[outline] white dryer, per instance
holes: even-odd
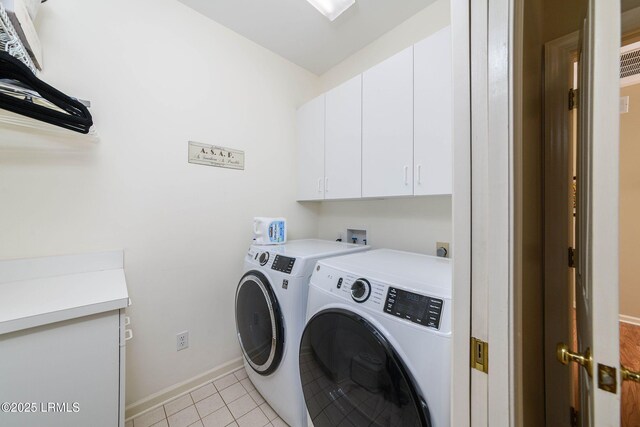
[[[452,286],[451,261],[447,259],[390,250],[373,250],[365,253],[350,255],[319,261],[311,279],[307,307],[307,322],[302,339],[299,354],[301,381],[308,414],[315,427],[353,426],[448,427],[450,422],[451,351],[451,290]]]
[[[324,258],[369,250],[366,246],[329,241],[309,239],[305,240],[294,240],[282,245],[251,246],[245,258],[244,273],[237,287],[235,301],[237,333],[248,376],[265,399],[284,421],[293,427],[304,427],[307,421],[298,367],[298,350],[305,321],[309,279],[317,261]]]

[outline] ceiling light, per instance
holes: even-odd
[[[340,15],[355,3],[355,0],[307,0],[310,4],[314,6],[317,10],[327,17],[331,21],[333,21]]]

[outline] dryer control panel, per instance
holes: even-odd
[[[439,329],[443,304],[443,300],[426,296],[392,287],[389,287],[387,294],[384,311],[395,316],[432,328]]]

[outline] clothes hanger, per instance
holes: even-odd
[[[57,126],[77,132],[87,134],[93,124],[92,116],[86,107],[78,100],[70,97],[37,78],[31,70],[23,63],[6,52],[0,51],[0,79],[5,83],[9,83],[15,90],[3,90],[0,86],[0,108]]]

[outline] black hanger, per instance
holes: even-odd
[[[20,86],[38,93],[41,97],[59,108],[60,110],[37,104],[27,97],[21,98],[0,92],[0,108],[38,120],[84,134],[88,133],[93,123],[92,116],[86,107],[78,100],[70,97],[37,78],[29,68],[20,61],[4,51],[0,51],[0,79],[8,79],[17,81]]]

